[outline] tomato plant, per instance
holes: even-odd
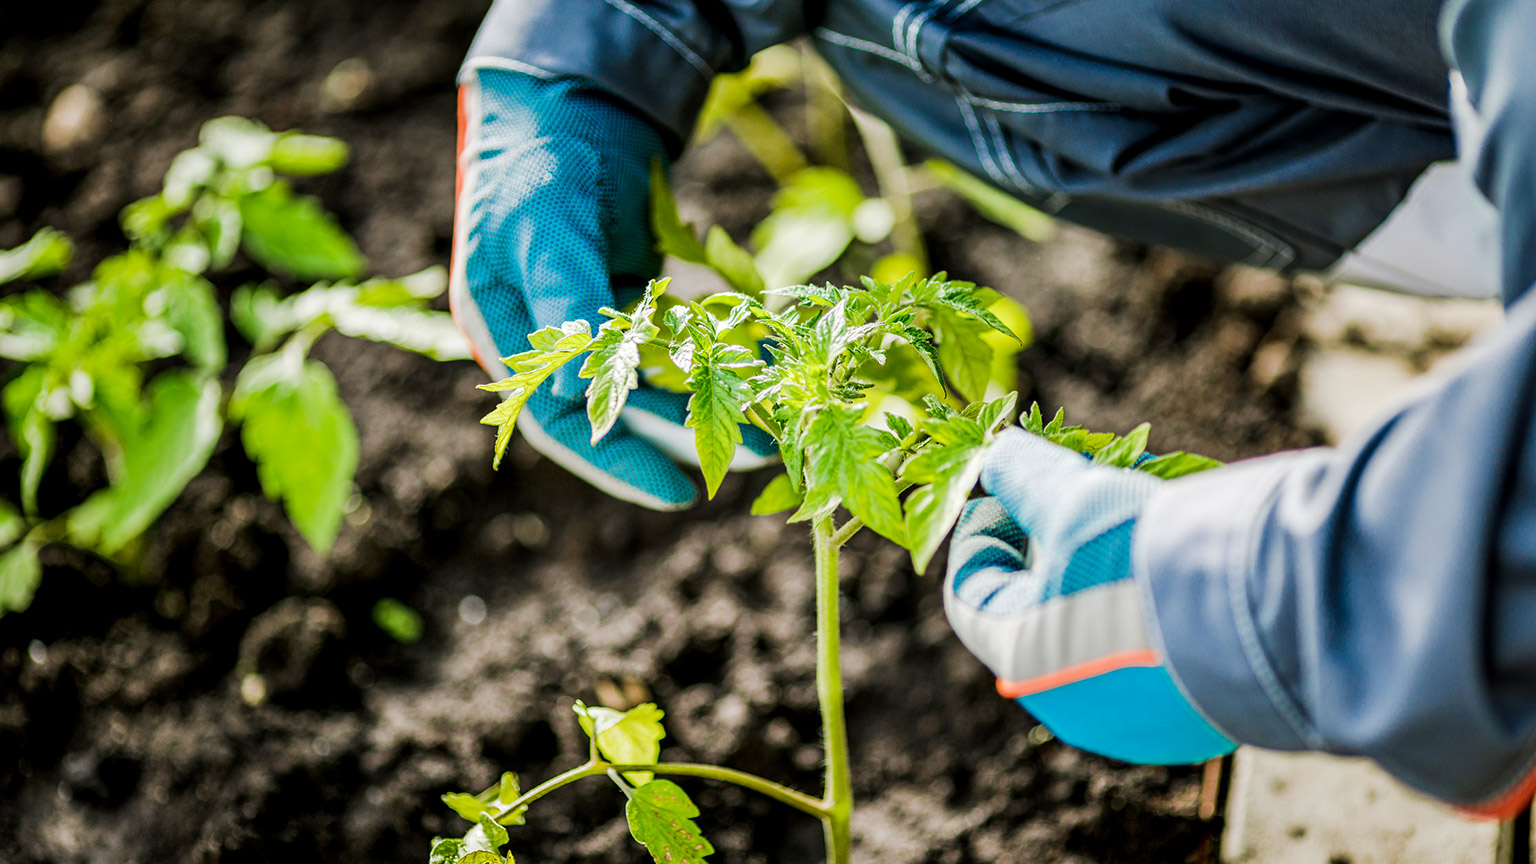
[[[351,493],[358,452],[357,434],[328,367],[308,356],[311,345],[328,331],[390,343],[440,359],[463,358],[466,349],[447,315],[426,306],[447,284],[441,267],[397,279],[362,279],[367,263],[351,238],[315,199],[297,194],[286,179],[337,171],[348,159],[347,146],[339,140],[290,132],[276,133],[251,120],[228,116],[204,124],[198,145],[173,158],[159,193],[129,205],[121,214],[128,249],[97,262],[88,280],[61,292],[36,288],[0,298],[0,356],[15,364],[2,392],[6,420],[21,457],[16,506],[0,499],[0,612],[26,609],[42,574],[38,551],[46,543],[67,543],[132,569],[140,537],[205,466],[225,428],[236,424],[266,494],[280,501],[303,539],[322,555],[331,548]],[[100,455],[107,483],[60,512],[44,513],[39,490],[54,458],[59,424],[76,423]],[[66,269],[74,251],[67,236],[45,227],[23,246],[0,253],[0,283],[43,280]],[[222,295],[209,276],[230,268],[240,253],[274,277],[319,281],[297,294],[285,294],[275,279],[241,285],[228,296],[229,318],[252,348],[239,370],[230,367]]]

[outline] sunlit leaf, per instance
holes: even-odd
[[[1141,462],[1137,467],[1141,471],[1166,479],[1171,479],[1220,467],[1223,463],[1204,456],[1178,451]]]
[[[803,500],[802,494],[795,490],[788,476],[783,474],[774,477],[753,502],[750,509],[751,515],[768,515],[798,508]]]
[[[9,250],[0,250],[0,284],[20,279],[37,279],[53,275],[64,269],[72,258],[74,247],[69,238],[60,231],[46,227],[38,230],[26,243]]]
[[[337,393],[335,379],[324,364],[282,352],[254,358],[241,370],[230,405],[231,418],[241,423],[241,438],[247,453],[256,464],[258,477],[268,497],[282,502],[290,519],[309,545],[322,555],[328,554],[340,528],[358,459],[359,443],[351,415]]]
[[[240,213],[244,224],[243,245],[250,257],[270,270],[305,279],[337,279],[354,278],[364,270],[366,261],[352,240],[314,198],[294,195],[285,183],[275,183],[263,190],[243,197],[240,201]]]
[[[26,540],[0,554],[0,613],[25,611],[29,606],[42,575],[37,544]]]
[[[292,176],[308,176],[328,173],[338,170],[347,163],[349,153],[347,143],[334,138],[294,133],[280,135],[273,144],[267,163],[274,171]]]
[[[632,793],[625,810],[632,836],[644,846],[658,864],[704,864],[706,857],[714,853],[714,848],[702,835],[693,819],[699,815],[698,809],[682,789],[670,780],[658,779],[640,785]]]
[[[655,762],[660,752],[660,741],[667,735],[661,722],[664,712],[653,703],[644,703],[623,712],[600,706],[588,706],[578,700],[574,707],[582,728],[587,735],[595,740],[599,751],[605,759],[616,764],[649,764]],[[625,777],[631,784],[642,785],[651,782],[652,773],[635,771],[625,773]]]

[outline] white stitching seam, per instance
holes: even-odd
[[[956,104],[961,110],[962,116],[972,136],[973,146],[985,169],[994,182],[1001,186],[1008,182],[992,159],[972,108],[964,99],[957,97]]]
[[[1016,162],[1011,148],[1006,145],[1000,125],[994,117],[989,116],[984,118],[992,133],[993,140],[997,148],[999,161],[1003,163],[1004,169],[1020,191],[1027,194],[1039,194],[1039,190],[1025,179]]]
[[[701,57],[687,46],[678,35],[674,33],[643,11],[622,0],[605,0],[609,5],[631,17],[652,31],[683,57],[707,80],[713,77],[714,71]]]
[[[973,10],[977,6],[985,0],[966,0],[948,16],[949,20],[953,22]]]
[[[874,55],[916,71],[911,62],[904,54],[881,45],[824,28],[819,28],[813,32],[813,36],[828,42]]]
[[[1260,247],[1242,263],[1252,266],[1279,269],[1289,264],[1294,257],[1294,251],[1285,243],[1278,238],[1204,207],[1187,201],[1159,201],[1155,206],[1192,217],[1232,232]]]
[[[922,64],[917,52],[918,44],[922,29],[929,20],[947,0],[934,4],[915,17],[906,27],[904,43],[900,46],[912,62],[914,70],[924,82],[931,82],[935,79]]]
[[[901,49],[903,34],[903,27],[909,15],[916,10],[920,3],[916,0],[905,4],[893,20],[891,38],[892,43],[897,49]]]
[[[1036,103],[1010,102],[988,99],[965,92],[964,96],[968,102],[978,106],[1004,112],[1026,114],[1036,114],[1066,112],[1115,112],[1121,110],[1122,106],[1116,103],[1080,102],[1058,102]]]

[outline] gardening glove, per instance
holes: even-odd
[[[529,350],[529,332],[581,318],[597,326],[602,306],[622,307],[636,300],[660,266],[648,220],[650,164],[666,156],[661,135],[651,124],[581,79],[545,77],[504,69],[467,70],[460,92],[459,168],[451,307],[478,361],[494,379],[511,375],[498,358]],[[698,464],[691,430],[685,427],[687,397],[642,385],[631,393],[618,423],[594,445],[577,363],[569,363],[529,400],[517,424],[530,446],[614,497],[660,511],[686,508],[696,500],[695,484],[667,456]],[[776,452],[772,439],[756,427],[743,426],[744,441],[731,467],[744,470],[766,464]]]
[[[1093,465],[1083,455],[1016,428],[1002,432],[988,453],[981,484],[993,496],[969,502],[954,533],[945,588],[945,611],[962,642],[998,676],[998,692],[1017,701],[1065,743],[1114,758],[1146,764],[1191,764],[1233,751],[1235,745],[1194,710],[1161,662],[1139,588],[1132,575],[1131,548],[1138,515],[1161,480],[1143,472]]]

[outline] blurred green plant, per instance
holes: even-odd
[[[41,577],[38,550],[47,543],[68,543],[132,570],[143,534],[208,462],[225,428],[236,423],[266,495],[280,501],[303,539],[322,556],[331,550],[350,496],[358,455],[357,432],[328,367],[307,355],[315,341],[329,331],[386,342],[442,360],[464,358],[465,347],[447,315],[427,307],[447,286],[442,267],[401,278],[357,281],[368,265],[352,239],[316,199],[296,194],[285,178],[325,174],[345,166],[349,150],[340,140],[291,132],[277,133],[252,120],[227,116],[204,124],[197,146],[174,157],[159,193],[125,207],[121,219],[129,248],[97,263],[88,280],[62,291],[34,288],[0,298],[0,357],[13,362],[0,398],[21,462],[15,502],[0,500],[0,612],[25,610]],[[59,423],[74,422],[101,455],[107,483],[60,513],[41,513],[38,492],[55,454]],[[230,297],[230,320],[253,348],[238,372],[229,366],[224,309],[209,274],[229,269],[240,252],[272,275],[317,282],[303,292],[286,296],[273,280],[240,286]],[[47,279],[67,269],[74,247],[64,234],[46,227],[19,248],[0,252],[0,283]],[[232,374],[234,387],[226,401],[225,380]]]

